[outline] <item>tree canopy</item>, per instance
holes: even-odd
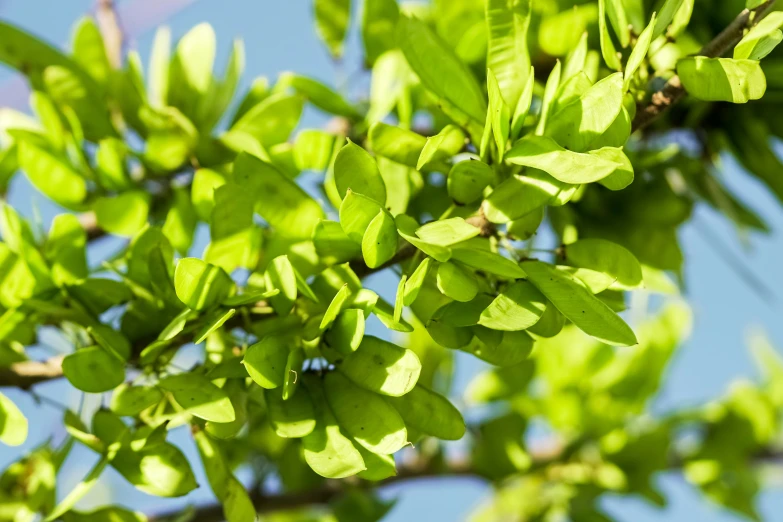
[[[768,233],[768,225],[722,179],[721,158],[730,156],[783,202],[783,166],[772,143],[783,136],[783,13],[773,0],[435,0],[430,4],[375,0],[313,0],[314,29],[332,58],[341,61],[348,31],[359,32],[370,90],[357,96],[294,72],[254,80],[241,94],[245,49],[239,40],[216,74],[216,34],[205,22],[174,42],[168,28],[159,28],[149,58],[122,49],[122,32],[112,16],[78,22],[68,52],[0,21],[0,61],[28,79],[32,114],[0,108],[0,188],[5,194],[14,176],[21,176],[63,210],[46,227],[5,202],[0,210],[0,386],[36,393],[37,384],[57,379],[104,400],[98,410],[62,411],[66,437],[53,437],[9,466],[0,477],[0,522],[254,521],[375,522],[394,506],[377,494],[382,486],[411,479],[471,475],[495,486],[471,521],[608,521],[600,500],[607,494],[639,496],[660,507],[668,501],[653,479],[664,471],[679,471],[711,501],[755,521],[764,465],[780,458],[783,358],[762,338],[753,345],[762,378],[738,383],[704,406],[663,413],[650,409],[673,355],[691,328],[678,233],[698,206],[710,206],[743,233]],[[87,513],[76,506],[109,467],[150,496],[180,497],[199,487],[194,469],[203,468],[216,504],[151,513],[144,506],[112,505]],[[0,442],[17,447],[27,439],[27,418],[7,395],[0,393]],[[66,457],[76,444],[100,456],[92,470],[71,490],[59,483]],[[487,363],[466,389],[452,386],[457,351]],[[200,458],[190,459],[166,437],[173,430],[190,430]],[[35,348],[43,332],[62,340],[68,351],[46,359]],[[300,121],[307,106],[332,117],[325,128],[303,128]],[[366,285],[368,276],[384,272],[395,278],[396,292]],[[107,248],[106,237],[124,238]]]

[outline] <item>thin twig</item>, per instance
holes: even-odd
[[[103,38],[107,56],[112,67],[116,69],[120,68],[122,63],[122,52],[124,36],[120,27],[114,0],[97,0],[96,18]]]

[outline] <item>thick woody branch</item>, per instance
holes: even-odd
[[[745,9],[719,34],[699,51],[698,55],[712,58],[720,57],[730,50],[742,39],[745,30],[755,25],[766,16],[777,0],[768,0],[754,9]],[[671,107],[679,102],[687,93],[678,76],[675,75],[659,90],[653,94],[649,103],[638,110],[632,126],[634,131],[644,128],[651,123]]]

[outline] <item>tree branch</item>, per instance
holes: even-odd
[[[57,356],[44,361],[26,361],[15,363],[7,367],[0,368],[0,386],[7,387],[17,387],[23,389],[28,389],[40,382],[62,377],[62,361],[65,356]]]
[[[344,494],[346,490],[342,485],[346,482],[328,481],[324,486],[301,492],[266,495],[256,492],[251,495],[257,514],[265,514],[309,507],[327,505],[333,500]],[[357,482],[352,486],[362,488],[377,488],[397,483],[423,479],[465,477],[484,481],[486,480],[464,462],[453,462],[439,467],[414,465],[406,467],[399,467],[397,475],[376,483]],[[223,522],[225,518],[222,504],[210,504],[198,507],[191,512],[190,522]],[[148,516],[148,522],[164,522],[176,519],[183,511],[179,509]]]
[[[762,4],[751,10],[745,9],[719,34],[702,48],[697,55],[713,58],[721,56],[731,49],[742,39],[745,29],[751,28],[766,16],[777,0],[768,0]],[[677,103],[686,95],[686,91],[677,75],[675,75],[659,90],[652,94],[650,102],[645,106],[638,110],[632,126],[634,131],[644,128]]]
[[[123,32],[120,28],[114,0],[98,0],[96,12],[96,17],[99,28],[102,34],[106,50],[107,56],[112,67],[116,69],[120,68],[122,60]]]
[[[251,497],[258,514],[262,514],[327,505],[353,487],[368,489],[375,489],[394,484],[424,479],[470,478],[484,482],[489,480],[465,461],[453,461],[436,465],[426,462],[399,467],[397,475],[379,482],[328,481],[324,486],[307,491],[269,495],[253,492]],[[550,465],[567,462],[580,445],[576,444],[564,446],[560,445],[532,454],[532,464],[524,473],[530,473],[543,470]],[[188,519],[191,522],[223,522],[225,518],[222,504],[210,504],[193,508]],[[764,450],[754,457],[753,462],[761,464],[768,463],[779,463],[783,457],[783,452],[776,450]],[[148,516],[148,522],[164,522],[175,520],[184,511],[180,509]],[[668,470],[679,470],[684,466],[685,458],[675,455],[670,459]],[[351,485],[347,488],[343,486],[346,482]]]

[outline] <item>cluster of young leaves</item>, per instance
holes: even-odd
[[[72,386],[86,393],[111,393],[110,407],[95,412],[89,427],[73,411],[65,414],[68,441],[56,449],[47,444],[11,466],[1,480],[0,501],[14,520],[144,520],[119,506],[88,514],[72,510],[109,465],[143,492],[166,497],[184,495],[197,487],[191,463],[166,437],[170,429],[189,424],[211,487],[230,522],[254,519],[254,499],[234,475],[237,466],[253,463],[261,481],[272,468],[286,492],[319,488],[324,480],[354,476],[373,483],[396,475],[395,453],[424,439],[417,452],[434,461],[445,459],[440,441],[461,439],[467,430],[461,412],[447,400],[452,350],[464,351],[498,368],[479,376],[466,393],[473,403],[500,402],[496,412],[471,431],[471,469],[501,486],[495,503],[476,519],[535,519],[565,511],[574,519],[601,516],[595,502],[606,490],[640,494],[662,503],[649,478],[674,462],[713,499],[751,516],[756,479],[749,461],[777,437],[778,392],[746,385],[706,411],[652,421],[642,418],[672,352],[684,335],[687,311],[676,305],[636,332],[621,318],[627,292],[677,293],[666,272],[679,276],[683,261],[676,234],[698,200],[709,203],[741,226],[764,230],[764,224],[717,180],[707,157],[694,156],[671,139],[632,135],[634,116],[659,82],[675,74],[696,102],[663,121],[718,122],[733,109],[707,103],[756,101],[775,80],[774,53],[783,20],[775,11],[746,33],[730,58],[689,57],[701,33],[714,34],[688,0],[665,0],[656,13],[642,1],[561,2],[470,0],[399,5],[393,0],[365,0],[360,19],[365,62],[372,72],[369,100],[353,102],[315,79],[284,72],[272,86],[260,77],[235,101],[244,61],[242,43],[236,42],[223,75],[214,75],[216,36],[206,23],[193,28],[172,48],[169,30],[158,30],[146,74],[138,55],[130,51],[121,70],[111,68],[100,33],[90,18],[78,23],[68,55],[15,28],[0,23],[0,60],[28,76],[35,119],[7,108],[0,111],[0,178],[4,188],[17,171],[60,207],[96,217],[89,235],[72,211],[56,216],[47,233],[32,226],[6,203],[0,214],[0,354],[4,366],[25,360],[43,325],[55,326],[74,348],[62,361],[62,372]],[[751,171],[776,189],[766,120],[750,109],[738,114],[756,133],[709,123],[707,143],[752,146]],[[340,58],[351,18],[351,1],[314,0],[315,27],[332,55]],[[55,502],[56,475],[74,440],[102,457],[76,489]],[[377,520],[391,507],[362,491],[338,499],[330,512],[291,515],[342,520]],[[550,463],[534,456],[523,440],[533,419],[544,419],[568,446]],[[14,446],[25,441],[28,423],[12,401],[0,394],[0,440]],[[87,263],[90,238],[103,233],[128,238],[127,245],[95,266]],[[364,276],[396,266],[399,280],[393,304],[362,284]],[[329,130],[297,129],[306,103],[341,120]],[[694,424],[705,434],[698,444],[680,452],[676,436]],[[559,245],[535,260],[537,233],[551,228]],[[188,371],[174,360],[192,343],[204,354]],[[210,230],[203,255],[194,238],[199,225]],[[316,173],[316,189],[299,179],[302,172]],[[744,443],[725,449],[741,432]]]

